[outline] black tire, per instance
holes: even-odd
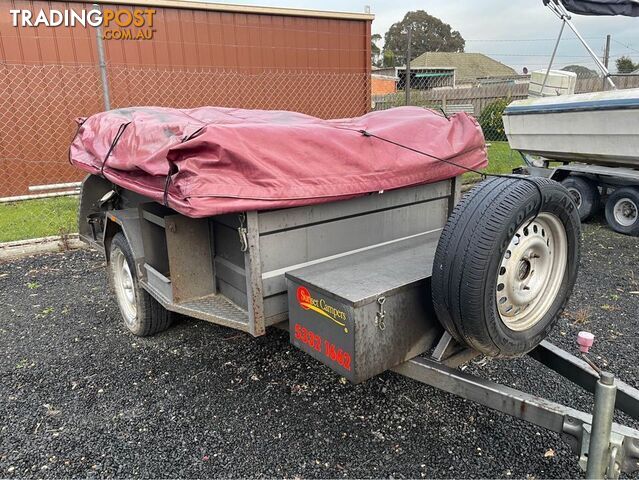
[[[571,175],[561,182],[564,187],[572,194],[578,209],[580,220],[583,222],[589,219],[598,212],[601,206],[601,196],[597,184],[590,179],[580,176]]]
[[[622,234],[634,236],[639,236],[639,215],[637,211],[639,207],[639,188],[633,187],[624,187],[616,190],[608,197],[606,204],[605,213],[607,222],[612,229],[617,232]]]
[[[153,297],[139,285],[138,277],[132,252],[126,238],[122,233],[117,233],[111,241],[108,271],[110,284],[115,293],[116,301],[120,310],[123,322],[129,331],[138,336],[150,336],[165,330],[171,325],[173,314],[167,310]],[[127,263],[132,280],[132,287],[135,299],[135,316],[130,316],[130,310],[127,314],[126,299],[118,294],[118,274],[116,269],[120,268],[119,263],[120,255],[124,256],[123,260]]]
[[[528,177],[528,179],[494,178],[484,181],[468,193],[454,210],[444,229],[437,248],[433,267],[432,296],[436,313],[443,326],[457,340],[488,356],[509,358],[520,356],[534,349],[549,333],[566,304],[575,283],[580,256],[580,221],[574,201],[569,192],[557,182],[543,178]],[[529,228],[534,229],[542,218],[552,219],[553,225],[565,232],[565,262],[558,262],[564,267],[553,269],[557,273],[553,282],[556,294],[543,296],[550,299],[548,309],[537,310],[538,321],[524,330],[511,330],[504,321],[498,308],[497,289],[500,275],[518,275],[521,269],[517,266],[508,273],[504,273],[505,254],[509,248],[515,251],[511,243],[520,232],[525,231],[526,238],[518,237],[522,248],[529,248],[529,240],[543,241],[543,229],[525,230],[539,210],[540,216]],[[544,200],[540,211],[540,190]],[[534,279],[543,278],[541,272]],[[545,300],[535,304],[546,304]],[[531,306],[526,304],[524,311]]]

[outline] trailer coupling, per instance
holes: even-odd
[[[639,431],[612,422],[615,408],[635,419],[639,419],[639,391],[605,373],[600,376],[584,361],[545,341],[528,355],[582,388],[595,394],[595,406],[591,415],[555,402],[459,371],[456,367],[473,355],[466,350],[455,347],[455,342],[445,333],[431,357],[417,357],[394,368],[395,372],[418,381],[560,434],[579,457],[579,463],[588,478],[618,478],[620,473],[631,474],[639,469]]]

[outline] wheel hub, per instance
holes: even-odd
[[[524,258],[520,261],[518,275],[520,281],[522,281],[526,279],[531,274],[532,270],[531,266],[531,262],[528,258]]]
[[[574,200],[578,208],[580,208],[582,204],[582,197],[580,191],[575,188],[568,188],[569,193],[570,193]]]
[[[529,225],[524,225],[513,237],[502,259],[497,281],[496,294],[497,305],[500,316],[505,325],[512,330],[521,331],[529,329],[541,320],[552,305],[561,286],[567,263],[567,237],[562,222],[552,214],[543,213]]]
[[[627,227],[634,225],[637,221],[638,217],[638,209],[636,204],[630,199],[626,198],[622,198],[615,204],[614,209],[614,216],[616,221],[621,225]]]

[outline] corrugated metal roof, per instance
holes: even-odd
[[[485,55],[478,53],[436,52],[427,52],[414,59],[411,63],[411,68],[448,69],[455,69],[457,79],[475,79],[485,77],[518,75],[515,70]]]
[[[230,4],[213,3],[200,1],[166,0],[96,0],[92,3],[115,5],[148,6],[163,8],[174,8],[198,10],[210,10],[214,11],[244,13],[265,14],[320,18],[329,18],[370,21],[374,20],[375,15],[367,13],[345,12],[299,9],[300,8],[286,8]]]

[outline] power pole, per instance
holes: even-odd
[[[412,51],[411,47],[412,35],[412,29],[409,25],[407,33],[407,42],[408,40],[406,56],[405,81],[405,102],[406,106],[410,105],[411,74],[411,64],[410,66]]]
[[[609,69],[610,54],[611,46],[611,36],[612,35],[608,34],[606,40],[606,46],[605,46],[603,62],[607,70]],[[603,87],[604,91],[606,88],[606,78],[604,78]],[[609,76],[609,71],[608,74]]]

